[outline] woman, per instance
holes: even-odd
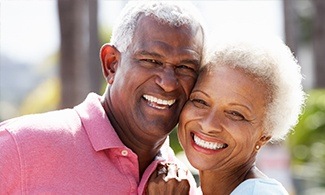
[[[234,41],[229,41],[225,43],[220,43],[207,52],[206,63],[190,96],[189,100],[183,108],[180,118],[178,130],[178,137],[189,161],[195,168],[199,170],[200,182],[199,194],[288,194],[279,182],[264,175],[255,165],[255,159],[258,152],[266,143],[283,140],[292,127],[296,124],[304,102],[305,96],[301,85],[302,77],[299,66],[289,49],[279,40],[264,39],[260,41],[256,40]],[[149,192],[159,189],[156,185],[149,183]],[[171,183],[165,182],[165,186],[159,185],[162,189]],[[156,177],[165,177],[164,173]]]

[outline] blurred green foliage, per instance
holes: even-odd
[[[179,143],[177,135],[177,127],[179,126],[176,126],[173,130],[170,135],[170,145],[173,149],[175,153],[176,154],[182,151],[183,151],[183,150]]]
[[[32,90],[24,100],[20,108],[20,114],[22,115],[45,112],[57,109],[59,105],[60,99],[60,86],[59,79],[54,77],[52,77],[39,84],[33,91]]]
[[[325,89],[315,89],[308,92],[308,97],[304,111],[300,118],[299,122],[295,128],[294,132],[289,138],[289,145],[291,152],[293,165],[303,165],[301,166],[307,165],[315,170],[315,177],[325,186]],[[311,171],[309,167],[309,171]]]

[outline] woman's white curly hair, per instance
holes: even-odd
[[[272,36],[268,36],[264,37],[239,35],[241,38],[229,36],[222,42],[218,42],[210,45],[204,59],[206,65],[205,68],[216,68],[219,66],[229,66],[235,68],[240,68],[249,74],[253,75],[268,86],[269,97],[269,101],[267,105],[264,121],[264,129],[272,136],[270,141],[279,141],[284,139],[285,137],[296,124],[304,106],[306,96],[302,87],[302,81],[303,77],[301,73],[301,68],[291,51],[281,40]]]
[[[133,0],[129,1],[120,14],[118,22],[115,25],[113,29],[112,34],[110,41],[110,44],[115,46],[120,52],[125,52],[132,40],[137,24],[140,15],[145,14],[146,16],[151,15],[155,17],[159,21],[163,23],[167,23],[173,26],[188,25],[192,25],[197,24],[201,26],[203,34],[204,32],[204,21],[198,10],[196,9],[194,5],[189,2],[183,1],[142,1],[144,0],[137,1]]]

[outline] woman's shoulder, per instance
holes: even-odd
[[[231,194],[232,195],[243,195],[247,194],[251,195],[256,194],[261,194],[270,195],[272,194],[287,195],[288,193],[281,183],[274,179],[270,178],[254,178],[252,179],[248,179],[243,182],[238,186],[237,186]]]

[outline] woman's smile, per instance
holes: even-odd
[[[208,154],[212,152],[218,151],[227,147],[229,146],[225,143],[220,142],[222,141],[216,140],[212,140],[210,139],[208,140],[202,136],[199,135],[195,133],[191,133],[192,143],[193,148],[199,151],[200,152],[204,152],[202,153]]]

